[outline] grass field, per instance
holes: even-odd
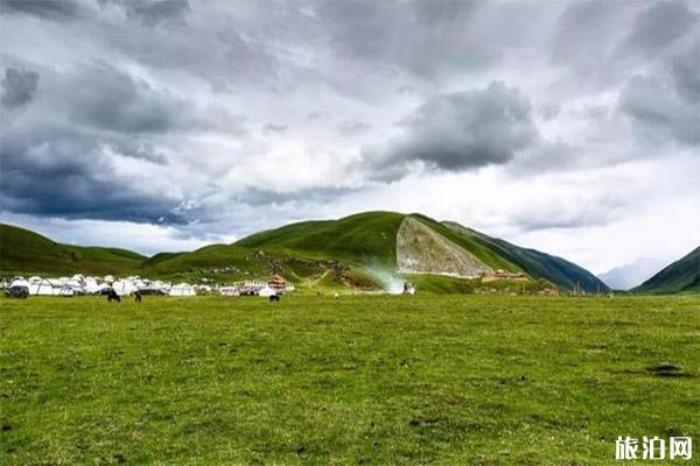
[[[601,299],[419,295],[415,297],[289,297],[274,305],[259,298],[146,298],[142,306],[129,301],[114,306],[99,298],[0,300],[0,464],[253,464],[257,463],[300,464],[614,464],[614,440],[618,435],[651,436],[691,435],[700,444],[700,301],[699,297],[632,297]]]

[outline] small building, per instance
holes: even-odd
[[[527,275],[521,272],[506,272],[499,268],[496,272],[487,272],[482,275],[481,281],[485,283],[497,281],[527,281]]]
[[[280,275],[276,274],[271,276],[268,280],[267,286],[275,290],[280,291],[286,291],[287,287],[287,283],[285,279]]]

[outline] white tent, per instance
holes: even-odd
[[[93,295],[95,294],[99,294],[105,289],[111,288],[106,284],[98,284],[96,280],[92,279],[87,279],[84,288],[84,293]]]
[[[171,283],[167,282],[158,281],[154,281],[152,284],[153,287],[160,290],[161,291],[165,294],[169,294],[168,293],[172,286]]]
[[[60,288],[62,285],[62,281],[61,283],[60,279],[50,278],[44,279],[47,281],[55,288]]]
[[[71,279],[64,283],[64,287],[68,287],[74,291],[77,292],[82,292],[83,290],[83,284],[77,280]]]
[[[100,285],[97,284],[97,282],[94,281],[86,283],[84,290],[86,294],[92,295],[97,294],[100,292]]]
[[[68,297],[72,297],[76,294],[73,289],[72,289],[68,286],[64,286],[60,288],[54,288],[54,296]]]
[[[220,288],[219,289],[219,293],[223,296],[229,296],[227,297],[236,296],[240,296],[240,293],[238,287],[232,286],[225,286]]]
[[[269,298],[269,297],[277,294],[276,290],[268,286],[264,286],[266,287],[261,288],[258,293],[258,296],[262,297]]]
[[[169,292],[169,296],[177,296],[181,297],[186,296],[195,296],[196,294],[195,289],[190,285],[186,283],[180,283],[175,285],[171,288]]]
[[[92,277],[86,277],[84,281],[84,285],[83,287],[86,293],[94,293],[98,285],[98,283],[96,279]]]
[[[21,278],[12,281],[10,285],[10,288],[18,287],[22,287],[29,288],[29,282]]]
[[[54,287],[50,280],[46,279],[42,279],[39,281],[31,281],[29,284],[29,295],[50,296],[54,296]]]
[[[138,290],[138,289],[133,282],[126,280],[120,280],[113,283],[112,287],[118,296],[126,296],[131,294]]]
[[[13,297],[21,298],[25,298],[29,295],[28,290],[29,286],[29,282],[20,277],[20,278],[14,278],[7,292],[8,296]]]

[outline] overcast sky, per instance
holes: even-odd
[[[339,2],[278,2],[94,0],[72,1],[0,0],[1,161],[0,218],[71,243],[125,246],[144,252],[191,249],[210,242],[227,242],[253,231],[303,219],[338,217],[364,210],[421,212],[441,220],[453,220],[509,241],[566,257],[598,273],[641,257],[674,260],[700,244],[700,2]]]

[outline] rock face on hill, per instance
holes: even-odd
[[[416,219],[408,216],[403,220],[397,234],[396,249],[397,267],[399,273],[438,274],[469,278],[474,278],[493,270],[468,252]]]

